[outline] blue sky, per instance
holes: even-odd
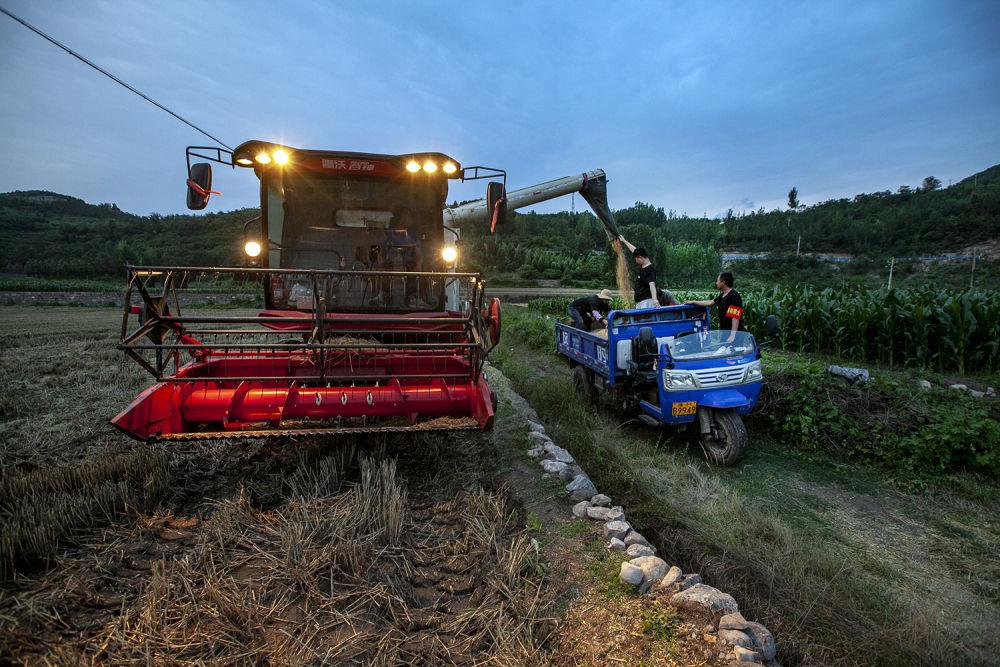
[[[783,205],[793,184],[804,203],[918,183],[929,174],[948,182],[1000,162],[1000,26],[996,2],[749,3],[701,2],[505,2],[86,2],[0,0],[3,5],[230,144],[256,137],[307,147],[394,153],[440,149],[465,163],[503,167],[516,187],[598,167],[608,171],[613,208],[641,200],[691,215]],[[15,23],[0,15],[0,190],[49,189],[139,213],[184,211],[184,146],[204,143],[198,134]],[[213,210],[256,205],[256,182],[248,172],[217,171]],[[453,187],[453,199],[479,196],[481,183]],[[568,199],[538,207],[540,211],[568,209]]]

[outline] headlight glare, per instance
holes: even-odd
[[[251,258],[255,258],[260,255],[262,249],[260,244],[256,240],[251,240],[246,242],[244,249],[246,254]]]
[[[441,257],[445,262],[450,264],[455,262],[457,258],[458,254],[457,248],[454,246],[444,246],[441,251]]]

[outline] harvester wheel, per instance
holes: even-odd
[[[721,410],[706,408],[699,409],[710,409],[711,433],[701,435],[700,443],[706,459],[715,464],[727,466],[735,464],[742,458],[747,442],[747,432],[741,417],[732,410]]]
[[[573,379],[575,391],[585,406],[589,408],[596,408],[599,402],[599,393],[597,389],[590,380],[588,369],[582,366],[576,366],[573,371]]]

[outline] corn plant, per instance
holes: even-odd
[[[816,289],[806,287],[777,287],[770,291],[745,295],[751,331],[760,334],[767,315],[778,315],[782,330],[776,342],[782,348],[798,351],[823,352],[855,360],[963,373],[968,370],[989,373],[1000,367],[1000,293],[970,290],[960,291],[925,289],[911,290],[868,290],[852,287]]]

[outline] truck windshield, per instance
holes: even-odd
[[[440,248],[443,242],[442,210],[446,192],[443,186],[433,181],[417,183],[407,180],[325,174],[314,172],[286,170],[281,181],[267,184],[267,221],[271,252],[268,265],[275,268],[389,272],[410,271],[441,271]],[[342,280],[335,294],[327,295],[330,310],[404,307],[407,301],[431,309],[440,309],[439,298],[418,280],[384,280],[376,285],[366,280]],[[271,286],[270,296],[274,308],[311,308],[311,298],[299,298],[309,292],[297,284],[293,275]]]
[[[750,354],[754,352],[754,342],[752,336],[745,332],[736,332],[735,336],[731,331],[714,330],[709,332],[695,333],[677,337],[668,343],[668,347],[671,357],[675,360],[692,360],[718,358]],[[729,341],[731,335],[733,340]]]

